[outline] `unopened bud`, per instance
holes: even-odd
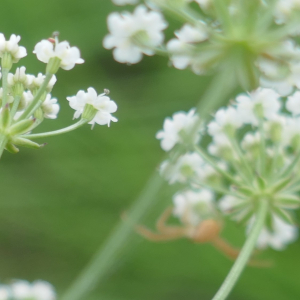
[[[7,144],[5,148],[5,149],[11,153],[15,154],[19,152],[19,150],[15,145],[11,143],[7,143]]]
[[[30,140],[25,138],[17,137],[19,138],[14,138],[13,141],[15,145],[16,143],[16,145],[25,147],[34,149],[38,149],[44,146],[45,146],[45,144],[41,144],[41,145]]]
[[[13,136],[22,134],[28,132],[31,128],[34,123],[35,123],[36,119],[26,119],[28,120],[23,120],[11,126],[9,130],[9,134]]]

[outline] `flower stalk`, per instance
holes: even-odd
[[[48,73],[46,73],[46,76],[43,83],[38,90],[32,101],[25,110],[23,114],[19,117],[18,121],[24,120],[25,119],[29,117],[42,103],[40,100],[48,85],[53,75],[54,74]]]
[[[247,239],[238,257],[230,271],[225,280],[216,294],[212,300],[225,300],[230,293],[237,282],[247,264],[256,245],[257,240],[262,229],[265,223],[266,218],[269,208],[268,199],[261,199],[259,204],[259,208],[257,213],[255,222]]]

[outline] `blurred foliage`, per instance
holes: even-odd
[[[154,138],[155,134],[161,127],[164,118],[179,110],[187,110],[196,104],[210,79],[196,76],[188,71],[178,71],[169,67],[166,59],[157,57],[145,58],[142,63],[132,66],[118,64],[112,58],[112,53],[102,48],[102,40],[107,31],[106,20],[108,13],[116,9],[108,0],[53,0],[49,1],[27,0],[2,0],[1,30],[8,38],[11,33],[21,34],[22,39],[20,44],[26,46],[29,55],[19,63],[26,65],[29,74],[44,71],[45,65],[38,61],[32,53],[35,44],[56,30],[61,31],[60,39],[79,47],[86,62],[70,71],[59,70],[57,83],[52,94],[59,99],[61,106],[59,117],[56,121],[48,120],[40,127],[41,131],[58,129],[72,123],[72,111],[64,97],[76,94],[78,90],[93,86],[100,92],[105,88],[111,89],[111,98],[117,102],[119,109],[115,115],[120,119],[111,128],[96,126],[92,132],[89,126],[63,136],[47,138],[48,146],[38,151],[24,149],[17,155],[5,153],[1,161],[0,244],[0,279],[4,282],[12,278],[20,278],[29,280],[44,279],[54,284],[59,293],[63,292],[110,234],[120,218],[120,214],[129,207],[163,156],[158,143]],[[125,252],[107,278],[87,300],[123,300],[210,299],[226,275],[232,263],[209,245],[197,245],[185,240],[158,244],[148,242],[137,236],[131,251]],[[256,300],[299,299],[300,289],[298,280],[300,265],[299,255],[300,243],[296,242],[283,252],[268,251],[262,256],[274,260],[274,267],[267,269],[247,268],[230,299]],[[159,205],[149,212],[145,224],[152,226],[163,209],[170,203],[169,193],[161,193]],[[229,223],[223,235],[236,246],[241,246],[244,238],[243,229]]]

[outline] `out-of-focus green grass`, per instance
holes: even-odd
[[[47,120],[38,130],[51,130],[66,126],[72,122],[72,113],[64,97],[76,94],[78,90],[93,86],[100,92],[105,88],[111,89],[111,97],[120,105],[116,115],[120,121],[109,128],[97,125],[92,132],[88,126],[67,135],[45,139],[49,146],[38,151],[23,149],[17,156],[5,153],[1,161],[0,242],[0,278],[3,282],[11,278],[44,279],[53,283],[60,293],[68,286],[108,236],[120,218],[120,213],[128,208],[143,186],[163,155],[154,136],[162,125],[163,119],[178,110],[186,110],[195,105],[209,82],[207,78],[198,77],[187,71],[178,71],[168,67],[165,59],[156,57],[144,59],[142,63],[134,66],[121,65],[113,61],[111,53],[102,48],[102,40],[106,32],[106,15],[115,8],[109,1],[75,0],[27,1],[11,0],[1,2],[0,31],[8,36],[12,33],[20,34],[23,38],[20,44],[27,47],[29,55],[19,63],[27,65],[28,74],[44,71],[45,65],[38,61],[31,52],[36,42],[47,37],[55,30],[60,31],[62,40],[66,39],[81,49],[85,64],[77,66],[71,71],[59,71],[57,84],[52,94],[60,100],[61,110],[57,121]],[[224,278],[232,263],[225,258],[209,245],[197,245],[185,240],[167,243],[154,244],[137,237],[137,242],[131,252],[125,252],[107,278],[88,299],[123,300],[210,299]],[[299,299],[300,243],[296,242],[283,252],[268,251],[263,257],[274,259],[275,267],[268,269],[247,269],[230,299],[257,300]],[[223,234],[235,245],[241,245],[243,240],[243,230],[230,223]],[[162,193],[158,206],[150,211],[145,223],[150,226],[154,224],[155,220],[170,200]]]

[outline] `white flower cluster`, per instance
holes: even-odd
[[[108,18],[108,25],[110,34],[106,36],[103,42],[104,47],[108,49],[114,48],[114,57],[118,62],[125,63],[138,63],[142,58],[142,54],[155,55],[155,47],[161,45],[164,39],[162,31],[168,26],[161,13],[153,11],[148,11],[145,6],[141,5],[136,8],[133,14],[125,13],[121,14],[117,13],[112,13]]]
[[[0,300],[39,300],[56,300],[56,294],[52,285],[45,281],[36,281],[32,283],[24,280],[17,280],[8,285],[0,285]]]
[[[256,244],[258,248],[272,247],[278,250],[282,249],[297,238],[297,228],[293,220],[293,211],[300,206],[299,188],[300,176],[299,168],[300,156],[300,92],[298,91],[286,98],[282,98],[278,93],[271,89],[260,88],[252,92],[238,95],[233,103],[228,107],[219,109],[216,113],[213,120],[203,127],[202,135],[206,137],[198,145],[200,138],[193,138],[194,143],[194,150],[179,156],[173,156],[161,165],[161,173],[170,184],[179,183],[185,187],[185,191],[178,194],[174,197],[174,214],[180,218],[182,222],[194,225],[206,218],[205,210],[200,211],[197,206],[198,201],[212,204],[223,216],[228,216],[234,220],[247,224],[250,228],[256,213],[257,206],[259,201],[268,201],[269,209],[267,221]],[[175,120],[178,114],[174,114],[173,120],[167,118],[165,122],[164,131],[159,132],[157,137],[163,140],[162,147],[165,151],[170,140],[172,147],[183,142],[173,134],[176,127],[178,132],[185,128],[181,123],[177,128]],[[180,112],[178,115],[188,116]],[[205,142],[210,139],[210,143]]]
[[[76,47],[70,47],[68,41],[58,42],[58,33],[54,33],[54,38],[50,38],[37,43],[33,51],[39,60],[47,64],[46,69],[46,74],[38,73],[37,76],[26,73],[25,66],[17,67],[14,73],[10,72],[14,64],[27,54],[26,48],[18,45],[21,36],[12,35],[8,41],[6,41],[4,35],[0,33],[0,55],[2,68],[0,74],[2,81],[2,86],[0,89],[0,117],[1,121],[0,132],[1,138],[5,139],[0,150],[0,157],[5,149],[15,154],[19,152],[18,146],[23,146],[36,149],[41,147],[42,145],[36,143],[31,139],[41,138],[68,132],[88,123],[92,124],[109,125],[111,121],[115,122],[118,120],[111,114],[117,111],[117,104],[107,96],[108,90],[104,94],[98,95],[93,88],[89,88],[87,92],[79,91],[76,96],[67,98],[71,106],[75,111],[74,118],[81,118],[78,122],[65,128],[49,132],[36,134],[32,134],[31,131],[41,124],[44,119],[56,119],[60,108],[60,106],[57,99],[52,97],[51,92],[57,80],[55,75],[59,68],[70,70],[77,64],[81,64],[85,61],[80,57],[80,50]]]
[[[187,113],[183,112],[175,113],[172,118],[173,119],[168,118],[164,121],[163,130],[158,132],[156,136],[159,139],[161,139],[161,148],[167,151],[171,150],[175,145],[180,143],[183,144],[188,142],[187,139],[192,143],[198,143],[200,138],[200,133],[196,130],[194,133],[192,132],[193,128],[199,120],[198,116],[194,114],[196,113],[194,108]]]
[[[133,13],[127,12],[119,13],[115,12],[109,15],[108,20],[109,35],[105,37],[103,44],[105,48],[112,49],[115,60],[122,63],[138,63],[142,58],[143,54],[150,55],[157,53],[169,57],[174,67],[178,69],[190,68],[194,73],[201,75],[219,67],[225,61],[232,60],[232,53],[236,53],[232,67],[245,66],[244,71],[239,70],[236,80],[242,84],[246,82],[249,87],[257,86],[260,79],[260,86],[274,88],[282,95],[289,95],[295,87],[300,88],[300,52],[295,37],[300,35],[298,28],[299,24],[295,11],[300,11],[300,5],[298,0],[277,0],[277,4],[273,5],[264,1],[256,1],[252,3],[245,1],[245,5],[239,5],[233,0],[227,1],[222,10],[217,10],[216,5],[210,0],[185,0],[179,1],[161,0],[149,0],[145,3],[151,9],[149,10],[142,4],[138,4]],[[161,13],[166,12],[182,23],[182,27],[174,32],[175,37],[165,42],[163,32],[168,26]],[[118,5],[137,4],[137,0],[114,0],[113,2]],[[190,6],[190,2],[198,2],[202,14],[195,7]],[[272,18],[265,18],[265,24],[262,20],[268,13]],[[241,28],[238,30],[228,30],[228,28]],[[251,71],[247,66],[254,66]],[[282,35],[278,32],[287,32]],[[268,28],[264,31],[260,28]],[[252,27],[248,25],[254,23]]]

